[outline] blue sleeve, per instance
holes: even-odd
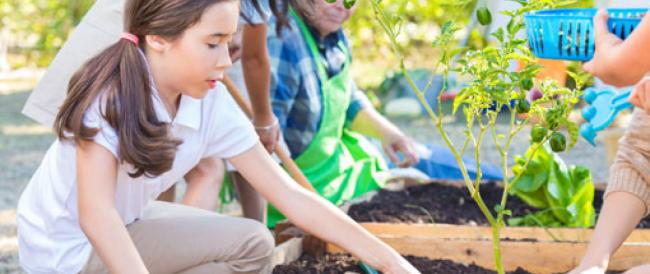
[[[251,25],[256,25],[263,24],[267,23],[268,18],[270,18],[271,14],[269,4],[267,0],[258,0],[260,10],[258,11],[253,3],[249,0],[243,0],[240,4],[241,15],[240,18],[240,24]]]
[[[267,40],[267,44],[271,66],[270,96],[271,100],[273,113],[277,118],[282,128],[286,128],[287,119],[295,101],[298,92],[298,88],[300,83],[299,74],[295,69],[295,61],[293,61],[296,57],[292,48],[292,44],[288,42],[287,37],[284,37],[287,33],[283,33],[283,37],[277,37],[273,31],[271,31]]]

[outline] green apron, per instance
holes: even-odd
[[[384,183],[380,178],[379,173],[387,168],[379,151],[364,137],[345,128],[346,114],[352,94],[350,72],[350,58],[347,59],[341,72],[330,78],[327,74],[315,41],[304,22],[291,10],[291,15],[296,19],[318,69],[321,82],[322,114],[320,128],[307,148],[295,161],[300,168],[320,195],[334,204],[339,205],[346,201],[359,196],[369,191],[380,188]],[[277,222],[286,218],[276,209],[269,204],[268,219],[268,227],[274,227]],[[349,55],[341,42],[340,47]]]

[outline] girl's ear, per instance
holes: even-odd
[[[160,53],[164,52],[165,51],[170,47],[171,47],[171,43],[162,37],[158,35],[146,35],[145,38],[147,45],[147,47],[151,49]]]

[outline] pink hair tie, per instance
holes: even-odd
[[[123,32],[121,36],[122,39],[125,39],[131,42],[137,46],[139,42],[139,40],[138,36],[135,35],[128,32]]]

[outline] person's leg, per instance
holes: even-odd
[[[174,185],[167,190],[160,194],[157,199],[158,201],[169,202],[175,202],[176,192],[176,186]]]
[[[224,216],[211,212],[182,205],[160,202],[152,202],[144,218],[127,226],[128,231],[150,273],[182,273],[186,274],[203,273],[257,273],[269,262],[274,246],[273,238],[264,225],[252,220]],[[89,261],[82,273],[109,273],[97,254],[93,252]]]
[[[231,172],[230,175],[231,180],[237,192],[242,209],[244,217],[256,220],[264,224],[266,223],[267,219],[267,201],[241,176],[239,172]]]
[[[225,170],[225,165],[222,159],[214,157],[202,159],[197,165],[184,176],[187,187],[182,202],[183,204],[209,210],[215,210],[219,202],[219,193],[222,187]]]

